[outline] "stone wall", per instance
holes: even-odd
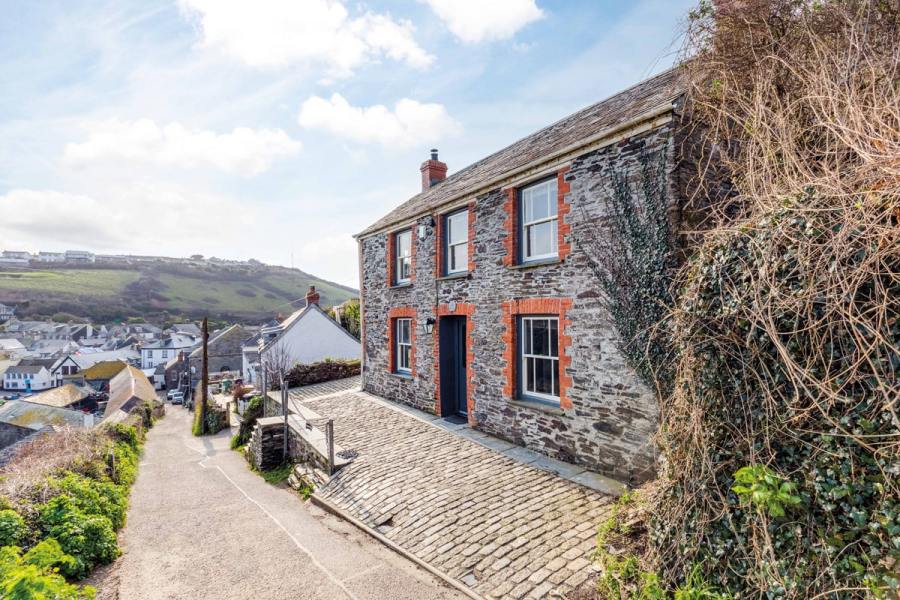
[[[558,263],[527,267],[504,264],[508,246],[506,190],[497,189],[478,197],[474,205],[474,270],[462,278],[435,279],[435,229],[428,226],[428,236],[415,244],[416,281],[406,287],[390,287],[387,280],[388,234],[377,234],[361,240],[364,265],[361,284],[364,301],[364,388],[371,393],[433,413],[439,413],[434,337],[425,333],[423,325],[440,307],[455,302],[458,306],[475,305],[471,316],[469,380],[470,422],[476,428],[559,459],[576,463],[626,482],[639,483],[654,475],[655,455],[653,440],[659,412],[653,393],[641,384],[617,348],[618,339],[599,300],[598,285],[581,247],[604,226],[603,195],[611,193],[609,175],[614,167],[636,181],[640,173],[639,151],[665,148],[669,160],[673,195],[677,193],[675,143],[670,124],[656,130],[579,157],[561,175],[570,188],[565,198],[564,222],[571,253]],[[504,302],[541,298],[562,300],[566,307],[568,345],[565,372],[571,379],[563,409],[522,402],[510,397],[505,335]],[[405,307],[414,309],[416,327],[415,377],[392,374],[389,346],[389,310]],[[417,223],[429,225],[430,216]],[[673,198],[673,209],[681,202]]]
[[[242,343],[248,336],[245,330],[239,326],[233,326],[219,336],[211,338],[208,349],[209,365],[209,373],[217,373],[223,371],[232,371],[241,372],[243,365],[243,356]],[[199,378],[202,366],[202,348],[193,351],[189,359],[190,366],[194,368],[195,378]]]

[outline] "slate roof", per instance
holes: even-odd
[[[82,412],[34,403],[29,401],[17,400],[8,402],[0,407],[0,422],[6,423],[35,430],[41,430],[47,427],[62,426],[85,427],[85,416]]]
[[[560,120],[453,174],[429,189],[414,196],[355,236],[364,237],[389,226],[430,212],[445,204],[476,192],[520,168],[586,141],[596,135],[674,101],[682,92],[677,69],[670,69]]]
[[[85,380],[108,380],[113,378],[127,366],[125,362],[117,360],[112,360],[108,361],[101,361],[91,366],[82,373]]]
[[[153,402],[158,400],[156,390],[141,370],[129,365],[110,381],[109,398],[103,417],[103,422],[119,422],[125,419],[133,408],[142,401]]]
[[[208,345],[208,349],[210,349],[219,342],[235,335],[239,335],[242,340],[246,334],[243,328],[238,324],[233,324],[210,338]],[[197,358],[202,357],[202,340],[199,346],[188,355],[192,358]]]
[[[38,404],[62,408],[72,405],[86,398],[92,394],[93,390],[89,388],[72,384],[68,384],[43,392],[29,398],[27,401]]]

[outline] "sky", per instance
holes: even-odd
[[[38,251],[85,249],[100,253],[187,256],[194,254],[291,266],[354,287],[359,284],[355,234],[420,190],[419,166],[434,146],[452,173],[538,129],[671,66],[677,55],[685,15],[695,0],[389,0],[360,3],[329,0],[0,0],[5,17],[0,22],[0,249]]]

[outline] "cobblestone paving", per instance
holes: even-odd
[[[587,580],[591,573],[596,527],[609,514],[612,498],[542,471],[521,464],[479,444],[382,405],[359,391],[324,397],[299,400],[323,416],[334,418],[336,442],[360,455],[317,493],[377,530],[409,552],[490,598],[535,598],[558,597]]]

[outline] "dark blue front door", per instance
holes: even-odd
[[[442,416],[467,415],[466,386],[466,317],[449,316],[440,318],[439,329],[440,379],[441,389],[441,412]]]

